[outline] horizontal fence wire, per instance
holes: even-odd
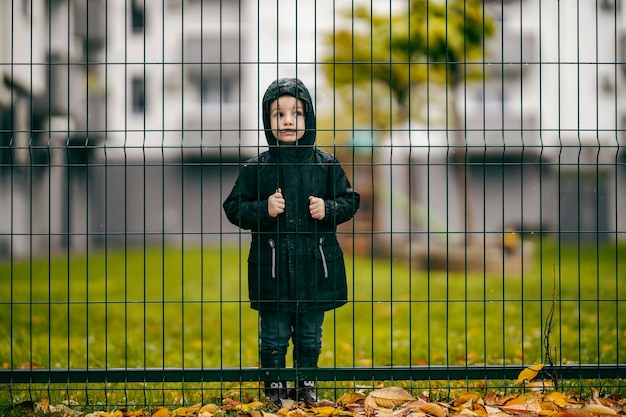
[[[395,383],[415,390],[496,389],[503,392],[530,389],[533,381],[520,377],[530,366],[544,365],[535,378],[563,389],[589,387],[622,394],[626,353],[626,8],[620,0],[451,0],[353,1],[225,0],[108,0],[26,1],[0,1],[0,341],[0,406],[45,398],[83,404],[179,404],[202,396],[223,398],[232,389],[263,400],[271,383],[284,382],[292,388],[311,380],[327,397]],[[313,292],[293,292],[280,301],[300,312],[303,305],[325,305],[320,347],[318,334],[303,347],[263,345],[279,337],[263,326],[254,297],[294,270],[288,285]],[[306,119],[297,128],[273,129],[286,112],[268,113],[282,101],[263,101],[265,94],[283,98],[283,89],[300,100],[293,120]],[[324,218],[315,219],[308,195],[293,197],[306,188],[325,193]],[[303,149],[312,149],[324,163],[275,161],[272,157],[296,158]],[[265,229],[274,220],[269,201],[275,193],[284,197],[285,211],[277,214],[278,228]],[[302,135],[294,152],[272,143],[290,132]],[[272,92],[273,81],[297,77],[307,88],[294,93],[287,84]],[[344,274],[346,290],[329,294],[328,278]],[[289,336],[318,319],[313,313],[304,322],[287,323]],[[232,191],[243,190],[229,207],[225,203]],[[280,350],[286,362],[268,360]],[[318,180],[323,168],[332,180]],[[286,253],[278,242],[295,245]],[[274,278],[261,284],[263,271]],[[255,210],[241,209],[250,199]],[[291,212],[307,214],[292,221]]]
[[[271,368],[191,369],[174,368],[170,369],[112,369],[41,369],[4,371],[0,372],[0,383],[11,384],[58,384],[79,383],[87,381],[91,383],[134,382],[221,382],[225,381],[246,382],[255,382],[262,381],[266,372],[275,371]],[[305,377],[320,381],[409,381],[432,380],[448,381],[469,380],[515,380],[526,367],[521,365],[499,366],[440,366],[434,365],[419,367],[363,367],[345,368],[341,367],[327,368],[291,369],[284,368],[276,371],[281,379],[290,381]],[[574,365],[560,365],[554,370],[561,378],[573,380],[582,379],[596,380],[609,379],[622,379],[625,371],[624,365],[612,364],[578,364]]]

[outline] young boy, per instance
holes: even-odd
[[[345,173],[337,159],[332,155],[315,148],[316,122],[312,99],[308,90],[299,79],[285,78],[272,82],[262,98],[263,123],[269,150],[246,162],[242,168],[232,190],[223,205],[228,220],[243,229],[251,230],[251,245],[248,260],[248,282],[251,307],[259,311],[260,323],[260,366],[267,369],[285,368],[285,357],[291,338],[293,345],[293,361],[296,368],[316,368],[321,347],[322,327],[325,312],[347,303],[347,284],[343,254],[336,237],[336,225],[350,220],[359,209],[360,195],[353,190]],[[288,399],[287,385],[273,372],[268,372],[264,383],[266,396],[276,406],[280,407],[283,399]],[[291,397],[310,403],[317,402],[313,378],[312,374],[299,382]]]

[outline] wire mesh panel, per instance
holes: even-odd
[[[620,393],[626,360],[626,154],[624,150],[626,63],[626,9],[620,0],[483,0],[304,1],[272,0],[101,0],[29,1],[0,1],[0,340],[0,403],[8,406],[28,400],[86,406],[174,405],[301,395],[314,385],[316,397],[337,400],[344,393],[397,384],[419,393],[474,389],[519,392],[529,388],[597,388]]]

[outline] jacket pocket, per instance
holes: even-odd
[[[248,258],[249,269],[254,270],[255,274],[262,276],[266,278],[270,277],[276,279],[277,247],[275,240],[270,237],[264,244],[250,251]]]
[[[316,267],[320,272],[320,274],[323,278],[327,279],[336,275],[337,271],[337,267],[342,265],[343,252],[338,244],[333,240],[327,240],[323,237],[318,237],[316,241],[315,256],[317,263]]]
[[[277,246],[275,240],[268,239],[252,249],[248,257],[248,287],[249,295],[251,300],[273,300],[278,298],[278,289]]]

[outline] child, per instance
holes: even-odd
[[[248,282],[251,307],[259,311],[260,323],[260,364],[262,368],[271,369],[284,368],[290,338],[293,344],[293,361],[296,368],[316,368],[321,347],[322,327],[325,311],[347,304],[347,284],[343,254],[336,237],[336,225],[350,220],[359,209],[360,195],[353,190],[345,173],[337,159],[332,155],[315,148],[316,122],[312,99],[307,88],[299,79],[285,78],[272,82],[262,98],[263,123],[269,150],[246,162],[242,168],[232,190],[223,205],[228,220],[243,229],[251,230],[251,245],[248,260]],[[269,371],[264,382],[266,396],[278,408],[288,396],[286,383]],[[311,375],[299,382],[291,397],[311,404],[317,401],[314,382]]]

